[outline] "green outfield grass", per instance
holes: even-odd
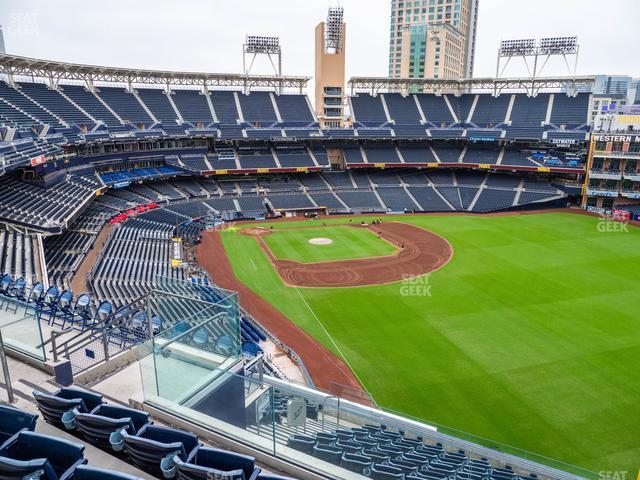
[[[432,230],[448,239],[456,252],[449,264],[428,277],[428,288],[403,288],[401,284],[345,289],[298,289],[285,287],[254,239],[228,230],[222,237],[237,277],[336,353],[339,349],[379,405],[492,440],[483,443],[500,442],[593,470],[627,470],[634,479],[640,463],[640,229],[630,227],[627,233],[601,233],[597,218],[567,213],[553,213],[516,216],[403,216],[399,220]],[[335,225],[345,219],[331,219]]]
[[[275,229],[270,233],[262,237],[275,257],[279,259],[295,260],[304,263],[322,262],[380,256],[390,255],[397,251],[395,247],[388,242],[379,238],[372,232],[365,228],[356,228],[346,225],[323,225],[311,228],[283,228]],[[334,242],[327,245],[320,245],[310,244],[308,241],[315,238],[327,238]]]

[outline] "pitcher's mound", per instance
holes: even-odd
[[[333,240],[332,240],[328,238],[313,238],[309,240],[309,243],[313,245],[329,245],[333,243]]]

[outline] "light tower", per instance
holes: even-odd
[[[322,127],[341,127],[344,123],[344,101],[345,67],[346,25],[343,19],[344,13],[342,7],[331,7],[328,11],[326,22],[322,22],[317,25],[315,31],[315,104],[317,116]]]
[[[266,56],[269,60],[276,76],[282,76],[282,52],[279,37],[267,36],[247,35],[243,47],[243,71],[245,75],[249,75],[254,65],[256,58],[260,55]],[[247,63],[247,57],[251,57],[249,63]]]
[[[4,35],[3,30],[1,24],[0,26],[0,54],[5,54],[6,52],[4,39]]]
[[[496,78],[502,78],[513,58],[519,58],[523,61],[531,80],[540,78],[551,57],[562,57],[570,77],[575,81],[579,51],[579,47],[576,36],[566,36],[564,37],[551,37],[543,38],[538,41],[533,38],[528,39],[506,40],[501,41],[497,57]],[[573,59],[573,65],[569,61]]]

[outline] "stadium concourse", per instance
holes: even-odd
[[[122,473],[145,477],[137,468],[157,477],[272,479],[257,463],[299,478],[514,479],[523,478],[577,478],[581,475],[439,433],[434,427],[378,410],[347,365],[284,317],[260,319],[267,304],[241,284],[219,283],[242,293],[239,297],[217,285],[220,266],[231,272],[223,248],[201,232],[237,221],[294,216],[376,213],[488,213],[564,207],[579,194],[589,136],[589,93],[570,95],[559,91],[485,93],[461,82],[459,92],[355,94],[349,98],[351,114],[348,128],[322,129],[303,90],[307,78],[266,79],[250,92],[243,77],[235,78],[237,90],[221,89],[222,81],[214,75],[201,78],[178,72],[123,72],[141,83],[121,86],[122,69],[84,66],[2,55],[0,90],[0,292],[2,332],[10,354],[46,370],[60,385],[83,384],[87,390],[59,389],[44,379],[33,394],[24,391],[24,377],[16,381],[23,412],[7,410],[0,422],[0,431],[8,440],[0,449],[0,467],[28,476],[44,450],[65,452],[65,463],[51,458],[38,466],[50,478],[127,478]],[[118,461],[106,462],[121,473],[98,471],[80,441],[117,453]],[[435,238],[421,239],[407,236],[407,265],[421,256],[419,245],[434,246]],[[445,252],[424,259],[429,269],[441,267],[451,255]],[[57,82],[47,84],[42,72],[51,73]],[[391,237],[397,235],[386,225],[378,229]],[[299,89],[298,93],[285,92],[282,85]],[[33,419],[36,405],[42,418]],[[200,445],[201,439],[220,448]]]

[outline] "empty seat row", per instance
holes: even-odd
[[[427,442],[421,437],[410,437],[401,431],[392,431],[383,426],[365,425],[359,427],[341,428],[328,432],[321,431],[314,434],[292,434],[286,443],[290,447],[363,476],[378,480],[397,479],[401,480],[426,479],[430,480],[459,479],[482,480],[522,480],[510,466],[502,467],[494,466],[485,458],[472,458],[462,450],[446,450],[441,443]],[[536,478],[532,476],[526,478]]]
[[[33,395],[44,420],[48,423],[76,434],[93,445],[116,454],[123,453],[135,466],[160,478],[188,480],[205,480],[213,478],[233,480],[263,480],[283,478],[263,473],[252,457],[216,448],[204,447],[196,435],[182,430],[156,425],[150,421],[148,413],[127,407],[103,402],[101,395],[75,387],[64,387],[51,394],[35,391]],[[82,462],[81,450],[76,448],[76,454],[72,458],[75,462],[70,465],[68,461],[59,467],[66,467],[65,473],[70,472]],[[36,420],[26,415],[13,430],[25,423],[29,428]],[[5,430],[0,421],[0,432]],[[52,480],[64,478],[56,475]],[[60,458],[55,458],[56,462],[62,463]],[[29,456],[26,451],[21,457]]]

